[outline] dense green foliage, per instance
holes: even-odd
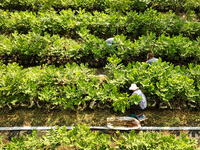
[[[124,67],[116,63],[120,63],[120,60],[116,61],[118,59],[115,57],[110,57],[109,60],[113,66],[108,68],[112,71],[110,75],[112,75],[115,82],[119,84],[121,83],[121,88],[126,87],[127,89],[130,83],[136,83],[142,89],[146,96],[154,99],[154,101],[157,100],[161,101],[162,103],[166,103],[170,102],[174,106],[178,107],[182,105],[183,106],[184,101],[191,101],[199,103],[200,95],[199,90],[200,92],[200,84],[199,80],[200,76],[200,65],[189,64],[189,68],[187,70],[186,66],[174,66],[173,64],[169,64],[169,62],[162,62],[160,61],[156,64],[150,65],[147,70],[147,64],[142,62],[142,64],[138,62],[127,65],[129,66]],[[115,68],[120,68],[121,70],[113,69]]]
[[[100,67],[105,66],[107,57],[116,54],[126,64],[133,61],[144,61],[147,52],[153,52],[157,57],[161,57],[164,61],[169,61],[177,65],[191,63],[195,63],[199,62],[199,45],[200,25],[197,21],[193,21],[191,16],[187,20],[179,17],[170,11],[168,13],[164,14],[150,8],[143,13],[134,11],[126,12],[126,15],[110,12],[109,13],[94,11],[93,13],[87,12],[83,9],[76,10],[63,10],[58,13],[56,11],[42,12],[17,11],[13,12],[5,11],[1,10],[0,19],[0,27],[2,35],[0,37],[0,56],[4,64],[11,62],[16,62],[26,67],[44,64],[49,64],[59,66],[64,65],[68,62],[85,63],[89,63],[89,67]],[[115,46],[109,47],[105,44],[105,39],[114,35],[117,39]],[[119,47],[116,51],[115,47]]]
[[[146,61],[146,54],[150,51],[154,53],[156,57],[160,57],[163,60],[171,62],[177,65],[187,65],[187,63],[192,63],[200,62],[200,38],[192,41],[188,38],[181,35],[177,36],[170,37],[163,34],[159,37],[152,33],[141,37],[133,42],[128,39],[123,35],[119,35],[115,36],[115,44],[111,47],[106,44],[105,40],[94,36],[87,33],[87,30],[81,30],[78,34],[82,37],[81,41],[74,40],[65,38],[55,34],[52,36],[46,33],[42,36],[38,33],[31,32],[27,35],[14,33],[9,36],[3,35],[0,36],[0,56],[5,64],[9,62],[16,62],[24,66],[33,66],[45,64],[60,65],[64,65],[69,62],[84,63],[88,63],[90,67],[101,67],[106,65],[107,61],[107,57],[115,54],[126,64],[133,61]]]
[[[66,64],[65,68],[61,67],[57,68],[55,66],[51,66],[35,67],[24,69],[16,64],[2,65],[1,68],[0,90],[1,96],[1,106],[7,105],[11,108],[11,104],[15,106],[20,104],[25,105],[30,108],[36,103],[38,107],[42,107],[40,105],[42,102],[48,110],[50,106],[58,105],[62,108],[81,109],[87,107],[87,104],[93,101],[97,102],[102,105],[109,102],[112,108],[112,102],[115,110],[119,110],[124,112],[126,108],[130,106],[134,97],[137,98],[133,101],[137,103],[141,99],[135,96],[129,98],[127,93],[120,93],[118,88],[111,83],[104,84],[99,77],[94,75],[94,71],[88,69],[87,66],[81,65],[80,67],[75,64]],[[81,106],[82,108],[78,108],[75,106]]]
[[[132,150],[141,149],[148,149],[155,150],[153,149],[172,150],[191,150],[197,148],[197,141],[194,139],[189,139],[186,134],[181,134],[181,138],[176,138],[175,135],[166,136],[162,134],[157,133],[141,132],[137,135],[132,129],[129,134],[125,133],[116,132],[116,136],[111,139],[111,136],[107,134],[96,132],[92,132],[85,125],[81,126],[75,127],[72,130],[66,131],[66,127],[64,126],[60,128],[57,126],[55,130],[47,131],[47,134],[40,138],[37,137],[37,132],[33,131],[32,135],[27,135],[26,138],[20,137],[19,139],[13,138],[9,143],[5,144],[0,140],[0,149],[5,150],[23,149],[24,150],[29,149],[33,150],[38,149],[56,149],[60,148],[77,149],[99,150],[103,150],[107,149],[111,150],[118,149],[134,149]]]
[[[10,3],[14,10],[26,6],[28,10],[38,10],[37,12],[33,11],[9,11],[1,10],[0,18],[0,27],[2,35],[0,37],[0,56],[4,65],[1,66],[1,106],[8,105],[9,107],[23,104],[32,107],[35,102],[39,108],[40,103],[57,106],[74,108],[74,106],[82,106],[83,108],[92,102],[99,102],[103,104],[107,103],[116,110],[124,112],[131,104],[138,101],[137,97],[135,101],[129,95],[127,90],[129,85],[134,82],[141,86],[147,96],[154,97],[157,101],[162,102],[179,103],[183,100],[187,102],[192,101],[198,104],[199,100],[198,65],[191,64],[188,69],[170,64],[165,62],[161,62],[156,66],[150,66],[147,71],[147,63],[133,63],[137,61],[145,61],[146,53],[152,52],[164,61],[168,61],[180,65],[185,65],[188,63],[198,63],[200,52],[199,46],[200,42],[200,25],[197,21],[193,21],[193,16],[187,16],[187,20],[179,17],[171,11],[164,14],[151,8],[146,9],[142,12],[131,11],[132,6],[139,3],[127,0],[123,1],[101,1],[92,1],[88,4],[83,1],[75,1],[69,5],[66,1],[8,1],[1,1],[1,7],[6,8]],[[88,70],[87,66],[82,65],[68,64],[74,62],[79,64],[88,63],[90,67],[98,67],[106,66],[110,73],[104,82],[100,82],[92,71]],[[192,10],[199,3],[185,1],[181,1],[181,6]],[[106,11],[93,11],[89,12],[82,8],[90,6],[93,10],[98,4],[104,6]],[[115,36],[114,46],[110,47],[106,44],[105,38]],[[21,65],[28,66],[40,65],[45,64],[43,66],[24,69],[16,64],[7,64],[10,62],[17,62]],[[72,5],[79,9],[59,9],[62,11],[46,10],[56,6],[64,8],[71,8]],[[150,6],[156,5],[157,1],[149,1]],[[170,9],[178,5],[171,2]],[[53,66],[47,66],[46,64],[53,64]],[[61,66],[57,69],[55,65]],[[44,77],[43,72],[47,73]],[[82,70],[84,67],[87,71]],[[164,4],[164,0],[160,3]],[[88,87],[87,91],[84,87]]]
[[[5,9],[14,10],[27,10],[32,11],[45,10],[54,9],[58,11],[59,11],[63,9],[68,9],[70,8],[74,10],[78,10],[80,8],[85,9],[89,11],[93,11],[95,10],[108,12],[106,11],[121,11],[123,12],[133,10],[141,11],[145,11],[147,8],[152,7],[161,11],[166,11],[170,9],[176,12],[176,13],[183,12],[196,11],[198,14],[199,10],[200,2],[197,0],[144,0],[93,0],[76,0],[72,1],[64,0],[55,0],[57,1],[51,0],[1,0],[0,3],[1,8]]]
[[[109,62],[105,68],[109,69],[108,77],[101,79],[101,77],[95,75],[93,70],[88,69],[87,65],[83,65],[79,66],[75,64],[67,64],[64,68],[62,67],[57,68],[54,66],[49,66],[35,67],[24,69],[16,64],[1,65],[0,70],[0,90],[1,106],[8,105],[11,109],[11,103],[13,106],[26,104],[26,107],[32,107],[35,102],[39,108],[41,106],[49,109],[53,106],[58,106],[62,108],[81,109],[90,107],[91,102],[111,108],[117,111],[125,112],[125,110],[135,103],[137,104],[140,98],[135,96],[130,96],[128,89],[131,83],[137,83],[147,97],[154,97],[160,103],[169,103],[173,106],[179,105],[184,106],[183,104],[191,101],[198,105],[200,97],[200,84],[199,80],[200,74],[200,66],[198,65],[190,64],[188,69],[184,66],[180,67],[164,62],[159,61],[157,65],[153,64],[147,68],[147,64],[138,62],[130,64],[127,66],[120,64],[121,60],[114,55],[113,57],[108,57]]]
[[[150,8],[143,13],[138,13],[135,11],[126,12],[126,16],[119,13],[114,13],[112,12],[108,14],[101,12],[96,11],[92,13],[87,12],[81,9],[77,11],[67,10],[62,10],[59,14],[54,11],[42,12],[37,13],[25,11],[16,12],[11,12],[0,10],[0,34],[4,33],[9,34],[17,31],[20,33],[28,33],[29,31],[36,32],[47,32],[51,34],[58,34],[76,38],[76,32],[83,28],[89,30],[91,35],[92,34],[99,37],[104,37],[104,38],[120,34],[131,37],[131,39],[136,39],[142,35],[146,35],[151,32],[156,33],[156,36],[160,36],[162,34],[169,36],[183,34],[181,35],[186,36],[193,40],[197,38],[200,34],[200,23],[190,20],[183,19],[179,17],[170,11],[168,13],[164,14]]]
[[[131,94],[128,88],[132,83],[136,83],[147,97],[148,105],[156,101],[157,105],[164,104],[168,104],[174,108],[181,107],[185,107],[185,103],[190,109],[189,103],[195,104],[196,109],[200,106],[200,65],[197,64],[200,60],[200,23],[198,22],[200,1],[194,0],[82,0],[4,0],[0,0],[0,60],[0,107],[4,109],[7,105],[11,110],[14,107],[26,107],[30,108],[35,107],[44,108],[48,110],[56,108],[66,109],[81,110],[88,108],[94,109],[95,107],[104,108],[110,108],[122,112],[130,108],[130,105],[137,104],[141,98],[136,95],[130,96]],[[65,146],[76,149],[168,149],[186,149],[188,150],[196,148],[196,141],[189,139],[183,134],[179,140],[174,135],[168,136],[159,135],[156,133],[145,133],[135,134],[133,130],[129,134],[117,132],[118,136],[111,139],[110,135],[94,133],[84,126],[79,126],[67,132],[65,127],[49,131],[43,138],[38,138],[36,132],[30,135],[25,138],[21,137],[18,139],[13,138],[11,142],[6,144],[0,141],[0,149],[54,149],[60,146]],[[153,52],[159,59],[158,63],[149,66],[145,63],[140,63],[146,60],[146,53]],[[89,67],[103,67],[109,70],[107,76],[101,76],[95,75],[95,69],[89,69]],[[115,37],[114,45],[110,48],[104,40],[110,37]]]

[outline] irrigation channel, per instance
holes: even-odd
[[[186,133],[190,138],[194,138],[198,140],[198,145],[200,145],[200,127],[151,127],[145,126],[137,129],[135,129],[136,133],[141,132],[139,131],[148,132],[146,131],[153,132],[162,132],[165,134],[173,134],[177,136],[177,137],[181,135],[180,133]],[[27,134],[31,134],[32,132],[32,130],[37,130],[38,137],[39,136],[41,136],[45,134],[46,132],[46,130],[55,129],[55,126],[33,126],[31,127],[25,126],[23,127],[0,127],[0,136],[3,136],[3,139],[7,140],[11,140],[12,137],[16,137],[17,138],[20,136],[24,136]],[[90,130],[94,130],[108,134],[112,135],[116,130],[111,129],[105,126],[89,126]],[[69,130],[73,129],[75,127],[70,126],[66,126],[66,129]],[[120,130],[120,132],[128,132],[131,130]]]

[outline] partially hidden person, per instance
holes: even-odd
[[[147,55],[147,59],[146,63],[151,65],[153,62],[157,63],[158,59],[159,58],[155,58],[153,53],[148,53]]]
[[[136,112],[140,110],[144,110],[147,106],[147,101],[145,95],[143,93],[136,84],[132,83],[130,87],[129,86],[129,90],[132,90],[133,91],[132,95],[136,94],[140,96],[141,96],[142,99],[141,100],[138,104],[139,105],[131,105],[130,109],[131,111],[131,117],[136,117]]]
[[[112,38],[108,38],[106,41],[106,43],[110,46],[111,46],[115,43],[113,43],[114,39],[113,36]],[[115,46],[115,50],[118,50],[117,46],[116,48]]]
[[[110,46],[111,46],[115,43],[113,43],[114,38],[112,37],[113,38],[108,38],[106,41],[106,43]]]

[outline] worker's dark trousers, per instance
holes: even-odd
[[[136,114],[136,112],[142,110],[140,106],[138,105],[132,105],[130,108],[130,113],[132,114]]]

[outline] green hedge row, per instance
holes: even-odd
[[[200,2],[198,1],[190,1],[184,0],[180,1],[168,0],[169,1],[163,0],[147,0],[143,1],[139,0],[111,0],[113,1],[107,0],[78,0],[70,1],[56,0],[58,1],[50,0],[1,0],[0,3],[0,7],[5,10],[8,9],[11,11],[16,10],[26,10],[33,11],[54,9],[58,11],[71,8],[72,9],[77,10],[80,8],[85,9],[89,11],[96,11],[94,10],[103,11],[131,11],[129,10],[145,11],[148,7],[152,7],[161,11],[172,10],[178,13],[179,12],[186,12],[189,10],[195,10],[198,14],[199,10]]]
[[[128,149],[134,149],[132,150],[141,149],[148,149],[155,150],[153,149],[172,150],[183,150],[181,149],[190,150],[198,148],[197,140],[188,138],[186,134],[181,134],[181,138],[178,138],[174,135],[167,136],[162,134],[157,133],[143,132],[136,134],[134,130],[131,130],[130,133],[120,133],[118,130],[115,135],[111,141],[111,135],[97,132],[92,132],[89,128],[84,125],[79,125],[78,127],[74,127],[72,130],[66,131],[66,127],[64,126],[60,128],[58,126],[53,130],[47,131],[47,134],[42,137],[38,138],[36,131],[33,131],[32,135],[27,135],[26,138],[22,137],[18,139],[14,138],[9,142],[5,144],[0,140],[0,149],[5,150],[24,149],[22,150],[31,149],[77,149],[99,150]]]
[[[34,66],[44,64],[52,64],[57,66],[64,65],[68,62],[84,63],[88,63],[90,67],[101,67],[106,65],[107,61],[107,57],[115,54],[123,60],[124,64],[134,61],[146,61],[146,54],[149,52],[153,52],[156,56],[161,58],[166,61],[181,65],[186,65],[191,62],[196,63],[200,61],[200,38],[197,38],[197,40],[192,41],[188,38],[181,35],[177,36],[170,37],[163,34],[159,37],[152,33],[141,37],[133,42],[126,37],[122,35],[115,36],[115,44],[111,47],[106,44],[105,40],[89,34],[86,30],[82,30],[78,33],[82,38],[76,41],[71,39],[66,38],[55,35],[51,36],[46,33],[42,36],[38,33],[31,32],[27,34],[19,34],[15,33],[8,36],[4,35],[0,35],[0,57],[4,64],[6,64],[9,62],[17,62],[21,65],[26,66]]]
[[[103,77],[94,75],[94,72],[83,65],[79,66],[75,64],[67,64],[65,68],[61,67],[50,66],[36,67],[31,68],[23,69],[15,63],[14,64],[2,65],[1,63],[0,84],[0,103],[1,107],[8,106],[11,108],[20,105],[28,107],[33,107],[36,103],[39,108],[49,109],[53,106],[57,106],[61,108],[80,109],[80,110],[91,107],[94,101],[100,107],[112,107],[116,110],[121,109],[120,111],[126,111],[124,106],[118,108],[114,106],[119,102],[117,100],[120,96],[126,103],[129,107],[129,103],[137,102],[140,99],[136,96],[134,101],[133,100],[134,97],[129,98],[127,93],[120,93],[118,88],[112,88],[113,84],[109,84],[101,85],[106,81],[106,77]]]
[[[109,71],[107,77],[94,75],[94,71],[89,69],[83,65],[79,66],[75,64],[67,64],[64,68],[60,67],[58,68],[54,66],[31,67],[24,69],[16,64],[0,65],[0,103],[1,107],[9,106],[10,108],[21,105],[28,107],[32,107],[35,103],[39,107],[49,109],[55,106],[60,108],[81,109],[92,107],[92,108],[99,107],[107,107],[112,108],[116,111],[124,112],[133,104],[137,104],[140,99],[137,95],[132,96],[128,95],[131,94],[128,89],[131,83],[137,83],[144,93],[150,103],[153,97],[153,102],[157,101],[157,104],[164,103],[170,103],[174,108],[182,106],[190,102],[195,103],[196,107],[199,108],[200,92],[200,66],[198,65],[190,64],[187,70],[185,66],[182,67],[178,66],[174,67],[174,65],[164,62],[159,61],[157,65],[153,65],[148,68],[146,63],[136,63],[130,64],[126,67],[120,63],[121,60],[115,56],[108,58],[109,63],[106,67]]]
[[[142,35],[146,35],[151,32],[156,33],[156,36],[159,36],[163,34],[170,36],[174,35],[175,36],[181,34],[193,40],[200,36],[200,23],[186,20],[180,18],[171,12],[166,13],[168,14],[163,14],[152,9],[148,9],[143,13],[139,13],[131,11],[126,13],[126,15],[121,15],[117,13],[106,14],[106,13],[94,11],[93,14],[80,9],[79,11],[65,10],[61,11],[59,15],[54,11],[43,12],[45,13],[39,12],[37,14],[33,12],[12,12],[4,11],[0,10],[0,34],[9,34],[15,31],[26,34],[31,31],[32,32],[47,32],[51,34],[59,34],[62,36],[66,36],[74,38],[77,38],[77,33],[81,28],[88,29],[90,33],[102,38],[105,38],[119,34],[123,34],[130,37],[132,39],[136,39]]]
[[[167,62],[160,62],[160,59],[157,64],[153,64],[148,67],[146,63],[134,62],[136,63],[128,64],[126,67],[120,64],[121,60],[115,56],[108,58],[110,63],[107,67],[110,71],[108,75],[111,77],[112,81],[115,85],[118,85],[121,90],[124,90],[123,92],[128,92],[124,89],[128,89],[131,83],[136,83],[142,90],[145,94],[147,98],[152,99],[154,103],[156,100],[157,106],[163,103],[168,104],[170,108],[171,106],[175,108],[181,107],[188,104],[188,102],[195,103],[198,108],[200,101],[200,65],[194,64],[188,64],[188,68],[185,66],[179,67],[181,66],[175,66]]]

